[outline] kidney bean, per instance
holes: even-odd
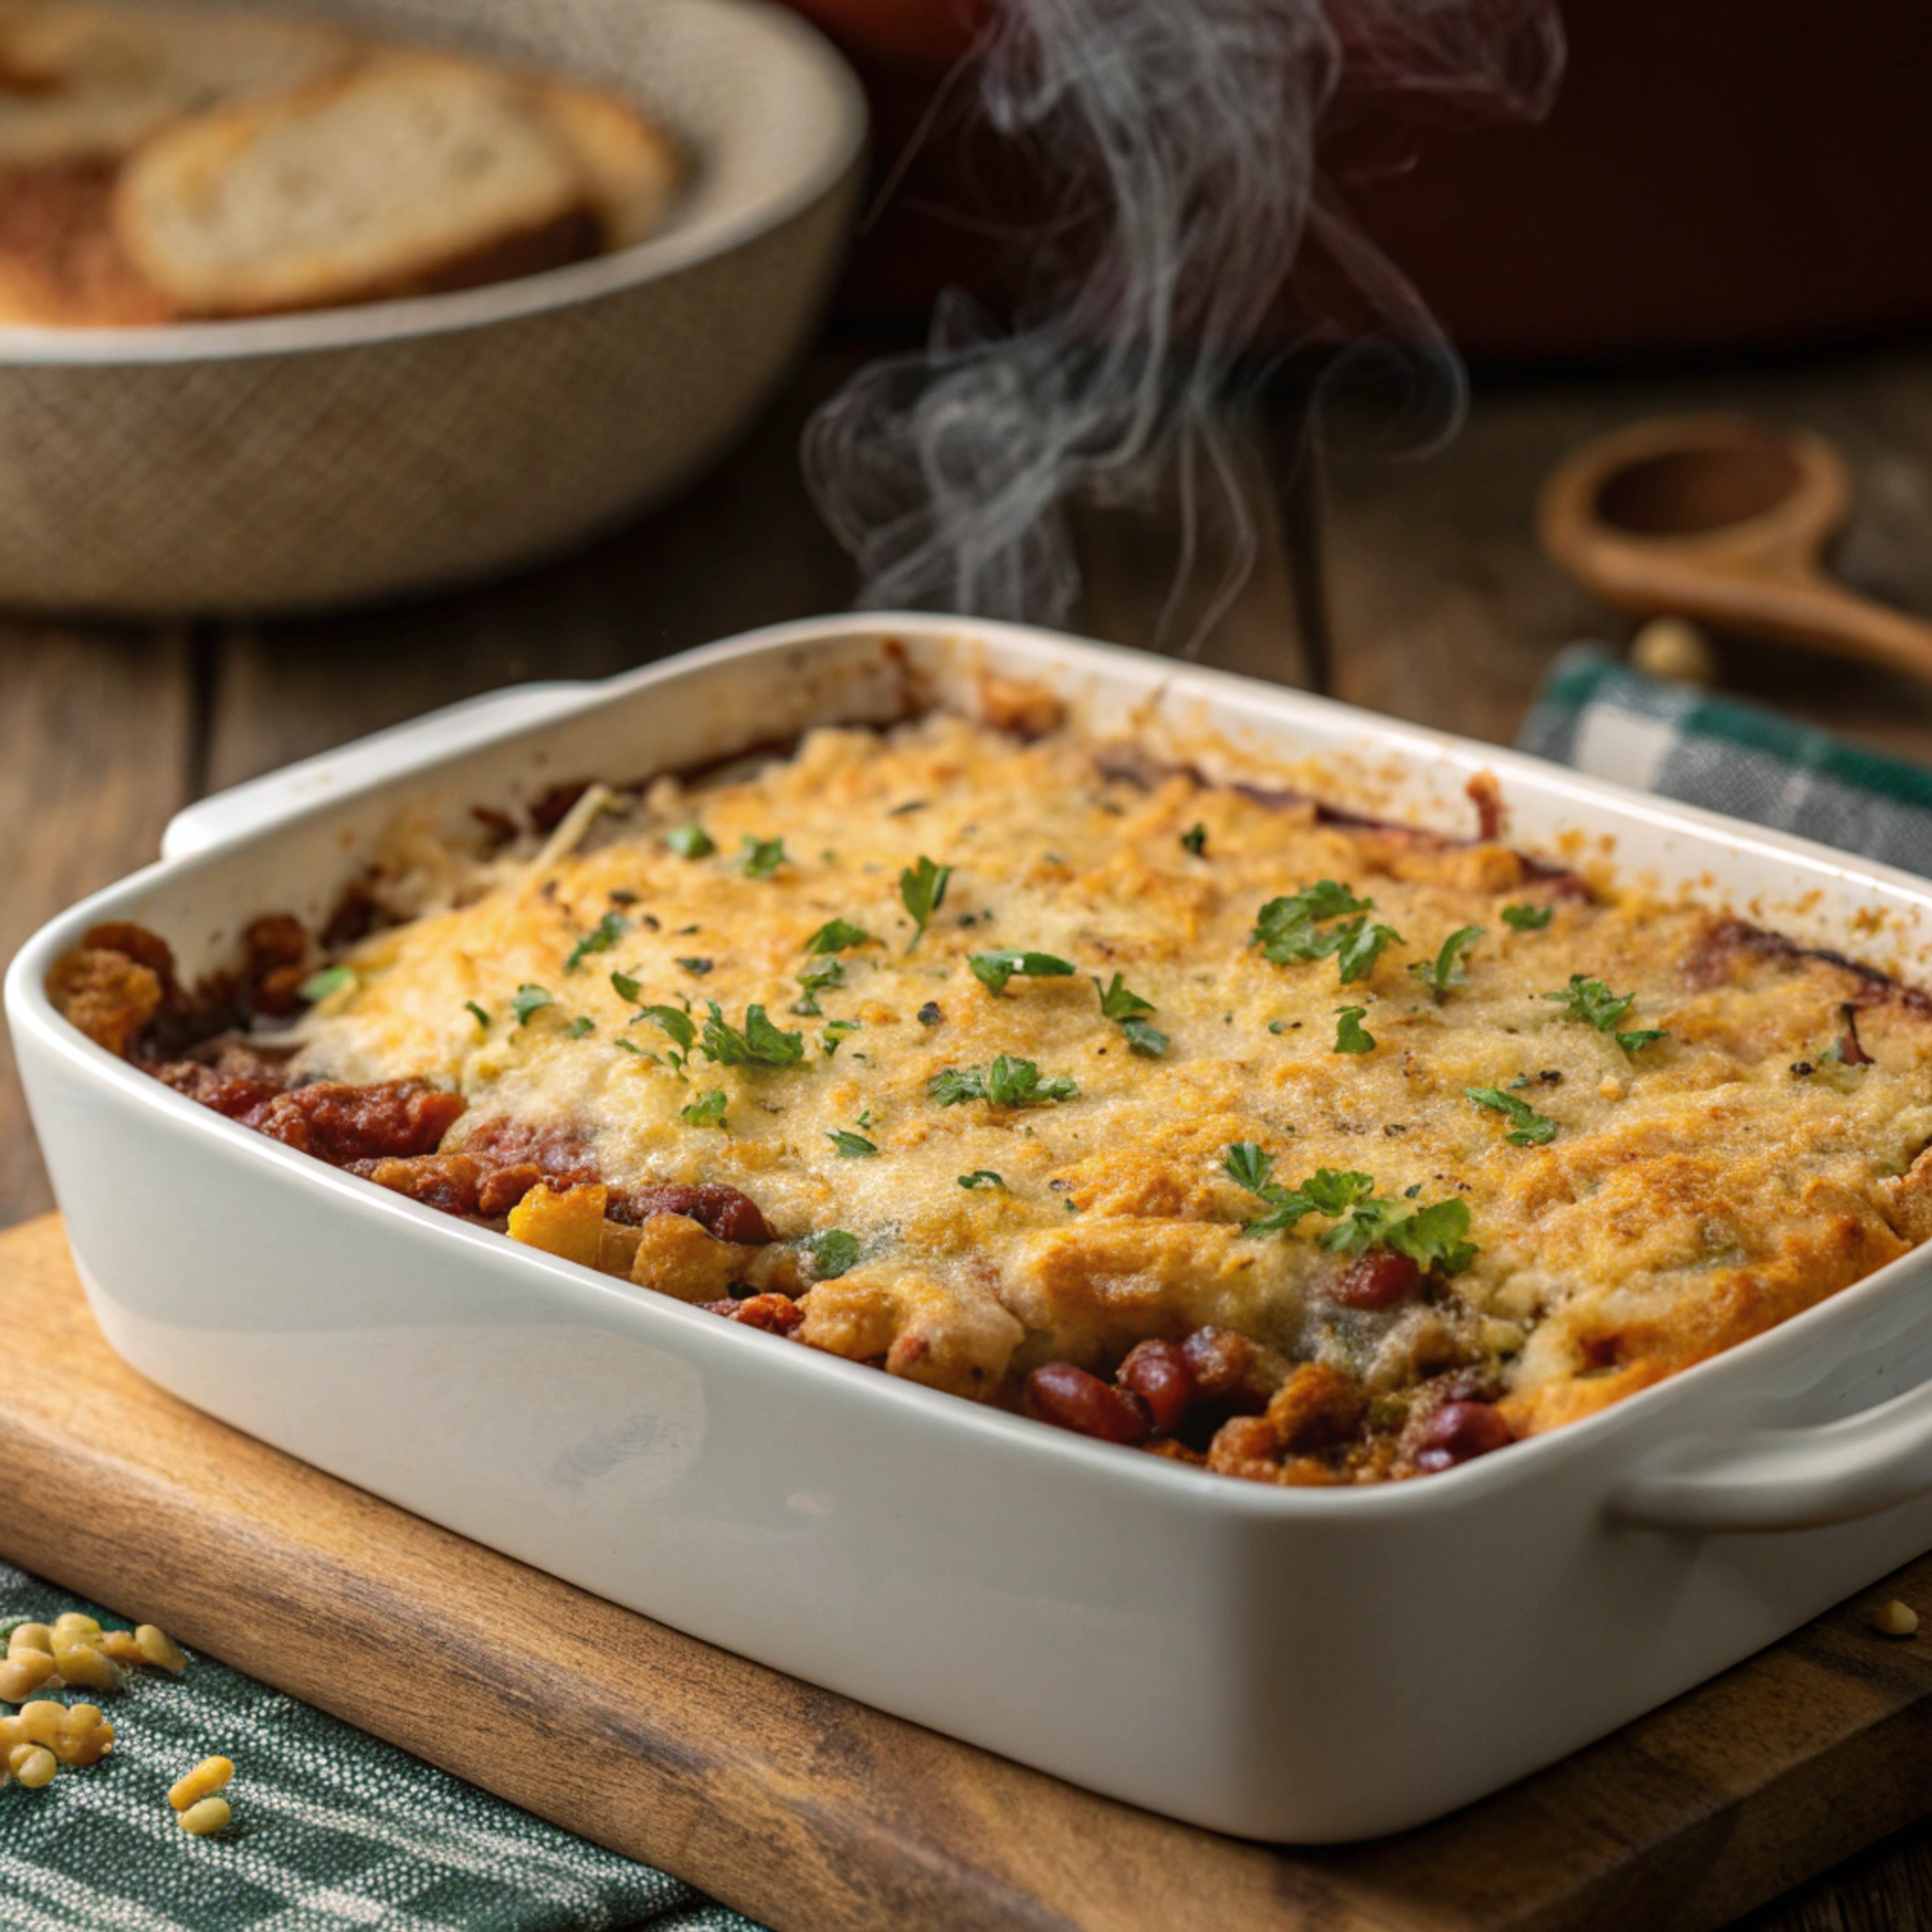
[[[1156,1429],[1164,1434],[1173,1434],[1184,1417],[1194,1394],[1194,1378],[1183,1349],[1169,1342],[1150,1339],[1138,1343],[1124,1359],[1117,1374],[1117,1381],[1145,1402]]]
[[[1127,1446],[1144,1441],[1150,1431],[1148,1406],[1132,1391],[1114,1386],[1072,1364],[1057,1362],[1034,1370],[1027,1377],[1024,1395],[1027,1412],[1037,1419],[1076,1432]]]
[[[1443,1403],[1429,1417],[1419,1433],[1413,1461],[1418,1472],[1438,1472],[1509,1445],[1515,1439],[1509,1424],[1492,1406],[1477,1400],[1453,1400]]]
[[[1329,1292],[1333,1299],[1351,1308],[1383,1310],[1412,1293],[1422,1280],[1422,1270],[1415,1261],[1388,1248],[1373,1247],[1354,1259]]]

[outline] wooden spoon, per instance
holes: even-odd
[[[1823,554],[1845,521],[1852,493],[1846,464],[1826,440],[1808,431],[1778,432],[1741,416],[1711,415],[1648,420],[1592,440],[1574,452],[1549,476],[1538,507],[1539,536],[1547,554],[1584,587],[1612,606],[1635,614],[1689,616],[1722,630],[1753,634],[1875,662],[1932,683],[1932,625],[1858,596],[1827,574]]]

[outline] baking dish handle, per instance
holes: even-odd
[[[1766,1532],[1811,1529],[1867,1517],[1932,1492],[1932,1382],[1848,1417],[1821,1425],[1686,1438],[1638,1468],[1612,1492],[1608,1507],[1612,1519],[1632,1526],[1704,1532]]]
[[[580,682],[529,682],[503,689],[450,705],[203,798],[174,815],[164,831],[161,851],[164,859],[180,859],[241,835],[256,834],[324,800],[382,782],[424,762],[470,749],[498,735],[578,706],[589,686]]]

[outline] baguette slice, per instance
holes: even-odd
[[[662,227],[679,183],[679,159],[670,140],[639,111],[616,95],[596,89],[558,82],[539,84],[534,98],[555,134],[574,158],[598,214],[605,249],[614,251],[645,240]]]
[[[359,55],[359,45],[346,35],[304,23],[266,18],[227,9],[193,11],[61,5],[43,0],[25,5],[0,5],[0,168],[118,159],[141,139],[184,115],[233,98],[310,85],[347,69]]]
[[[113,163],[84,160],[0,170],[0,323],[53,327],[123,326],[156,324],[173,319],[168,305],[140,276],[118,247],[110,221],[115,171]]]
[[[537,271],[596,252],[599,222],[576,164],[509,77],[452,58],[403,52],[373,57],[342,78],[284,96],[214,109],[152,137],[124,165],[114,204],[115,229],[131,262],[162,297],[186,315],[239,316],[320,307],[476,285]]]

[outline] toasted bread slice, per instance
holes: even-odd
[[[588,185],[607,250],[620,248],[646,239],[664,225],[679,178],[677,154],[669,138],[630,103],[604,91],[559,82],[543,82],[536,88],[535,99],[553,131],[570,152]]]
[[[184,115],[237,97],[307,85],[344,71],[360,55],[360,43],[331,29],[225,9],[193,11],[58,4],[57,0],[36,0],[36,4],[0,5],[0,167],[116,159],[143,138]]]
[[[510,77],[453,58],[403,52],[374,56],[342,78],[285,95],[214,109],[151,138],[124,164],[115,201],[115,229],[130,260],[184,314],[227,317],[330,306],[506,279],[596,252],[598,221],[578,168],[559,140],[526,107],[524,91]]]
[[[68,161],[0,171],[0,322],[58,327],[147,324],[171,320],[170,307],[128,261],[114,236],[110,216],[115,170],[111,161]]]

